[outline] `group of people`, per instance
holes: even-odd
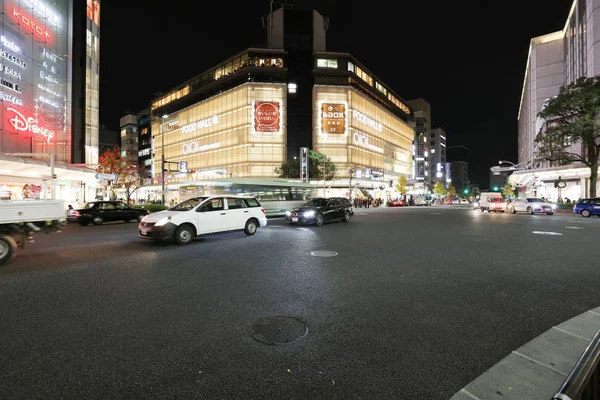
[[[356,208],[361,208],[378,207],[382,205],[383,204],[383,200],[379,199],[367,198],[368,199],[359,198],[355,198],[353,201],[355,209]]]

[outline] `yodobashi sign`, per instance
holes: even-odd
[[[343,134],[345,133],[346,117],[346,111],[345,104],[341,104],[323,103],[321,106],[321,133],[328,133]]]
[[[254,104],[254,128],[256,132],[280,132],[280,102],[272,102],[256,101]]]
[[[362,113],[356,110],[352,110],[353,119],[357,120],[363,124],[368,126],[380,132],[382,131],[383,127],[381,123],[377,121],[376,121]]]
[[[186,134],[195,132],[195,131],[213,126],[219,124],[219,119],[217,115],[197,121],[182,127],[182,132]]]

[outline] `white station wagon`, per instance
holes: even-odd
[[[196,197],[180,203],[169,209],[151,214],[143,218],[139,225],[139,236],[144,239],[161,240],[173,240],[179,244],[189,244],[196,236],[232,231],[243,231],[248,235],[254,235],[259,227],[267,226],[266,212],[255,198],[239,196],[220,195]]]

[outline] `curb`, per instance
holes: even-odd
[[[486,400],[491,399],[514,400],[549,400],[556,394],[596,332],[600,329],[600,307],[583,313],[550,329],[511,353],[455,394],[450,400]]]

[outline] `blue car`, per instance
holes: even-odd
[[[573,210],[575,214],[579,214],[584,217],[589,217],[593,215],[600,216],[600,198],[590,198],[588,199],[582,199],[574,206]]]

